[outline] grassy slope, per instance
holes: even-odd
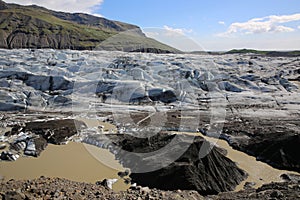
[[[159,42],[151,38],[147,38],[137,34],[130,32],[132,31],[128,31],[126,32],[122,32],[118,34],[113,36],[100,44],[96,47],[99,49],[104,49],[115,50],[131,52],[132,51],[139,51],[144,49],[148,49],[150,52],[152,48],[153,49],[166,50],[164,51],[170,52],[181,53],[180,51],[173,48],[169,46]]]
[[[81,25],[71,22],[59,19],[51,15],[46,12],[40,11],[35,11],[29,8],[25,9],[9,9],[1,11],[0,20],[1,18],[0,28],[1,30],[11,34],[15,32],[21,32],[38,36],[42,35],[59,34],[67,34],[74,38],[74,40],[78,39],[79,43],[78,46],[88,47],[90,46],[94,46],[91,41],[99,42],[104,40],[117,33],[112,31],[107,31],[104,29],[100,29],[96,27],[92,27]]]
[[[15,35],[19,33],[25,33],[29,38],[32,36],[39,38],[45,36],[52,37],[62,37],[67,36],[72,44],[72,48],[79,49],[93,49],[110,37],[119,33],[118,31],[114,30],[108,26],[96,26],[80,24],[73,21],[66,20],[53,16],[53,12],[43,8],[32,7],[28,6],[16,6],[16,5],[4,10],[0,10],[0,37],[14,38]],[[121,39],[118,35],[118,40],[114,45],[118,46],[109,50],[132,49],[132,46],[140,46],[161,49],[171,52],[179,52],[178,50],[163,44],[155,40],[145,37],[139,33],[134,34],[120,34],[124,37]],[[137,27],[136,26],[120,22],[111,21],[104,19],[107,22],[116,23],[125,28]],[[109,40],[110,46],[112,40]]]

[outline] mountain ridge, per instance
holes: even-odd
[[[178,53],[180,51],[169,46],[147,37],[138,26],[122,22],[110,20],[104,18],[82,13],[68,13],[55,11],[42,7],[34,5],[26,6],[5,3],[4,1],[0,0],[0,48],[12,49],[15,48],[43,48],[64,49],[87,50],[92,50],[101,45],[102,42],[117,34],[130,31],[130,48],[121,48],[130,51],[135,51],[138,49],[146,49],[160,53]],[[121,38],[118,42],[122,47],[128,45],[128,42],[124,41]],[[109,50],[120,50],[120,48],[113,49],[109,48]],[[107,50],[104,46],[102,49]]]

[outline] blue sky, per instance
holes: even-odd
[[[110,0],[38,0],[5,0],[8,2],[13,2],[23,4],[38,4],[52,9],[73,12],[83,12],[101,15],[107,18],[134,24],[141,26],[146,33],[149,27],[165,30],[176,33],[181,37],[185,37],[193,39],[198,44],[198,48],[193,45],[186,44],[183,50],[197,50],[201,47],[205,50],[227,50],[235,48],[249,48],[262,49],[285,50],[300,49],[300,0],[205,0]],[[173,40],[174,46],[178,46],[178,41],[174,34]],[[156,39],[162,39],[159,34]]]
[[[278,49],[282,50],[293,49],[300,49],[300,23],[300,19],[282,24],[278,25],[291,27],[295,30],[262,31],[256,31],[253,33],[244,32],[235,34],[225,34],[233,23],[239,22],[244,23],[254,18],[261,18],[274,15],[278,16],[300,14],[300,0],[253,0],[249,1],[239,0],[211,0],[207,1],[199,0],[130,0],[126,1],[114,0],[105,0],[97,12],[108,18],[136,24],[144,28],[151,27],[163,28],[168,27],[178,31],[182,30],[187,37],[191,37],[206,50],[226,50],[234,48]],[[265,18],[263,21],[269,20]]]

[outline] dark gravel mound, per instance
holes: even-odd
[[[157,135],[149,138],[137,138],[126,135],[111,136],[113,143],[117,144],[124,150],[132,152],[142,152],[144,153],[156,151],[164,146],[169,147],[161,154],[150,154],[146,156],[142,154],[129,154],[126,152],[117,153],[116,157],[123,163],[125,167],[130,168],[132,172],[141,172],[148,167],[166,166],[155,171],[143,173],[131,173],[132,182],[135,182],[139,185],[166,190],[197,190],[201,195],[216,194],[220,192],[231,191],[247,176],[245,172],[238,168],[234,162],[225,157],[221,149],[214,147],[211,149],[211,144],[201,137],[196,137],[185,135],[177,135],[177,136],[161,133]],[[187,150],[172,163],[168,165],[168,162],[173,159],[174,155],[181,153],[182,148],[187,147]],[[202,152],[209,152],[205,157],[199,158],[200,148]]]

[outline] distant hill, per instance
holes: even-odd
[[[34,5],[30,6],[23,6],[15,4],[9,4],[0,0],[0,48],[43,48],[64,49],[91,50],[96,48],[105,49],[109,46],[108,50],[115,50],[136,51],[160,53],[177,53],[181,51],[161,43],[153,39],[146,37],[139,27],[134,25],[116,21],[81,13],[68,13],[49,10],[45,8]],[[123,38],[118,37],[116,48],[113,48],[111,44],[100,45],[107,39],[120,33],[126,37]],[[129,34],[123,33],[125,31],[129,31]]]
[[[227,54],[250,54],[248,53],[254,54],[268,56],[281,57],[279,56],[286,57],[300,56],[300,51],[262,51],[251,49],[234,49],[224,53]]]
[[[217,55],[236,54],[249,54],[261,56],[278,57],[295,57],[300,56],[300,49],[298,52],[297,50],[293,51],[263,51],[252,49],[232,49],[234,50],[226,51],[199,51],[187,52],[187,53],[199,55]]]

